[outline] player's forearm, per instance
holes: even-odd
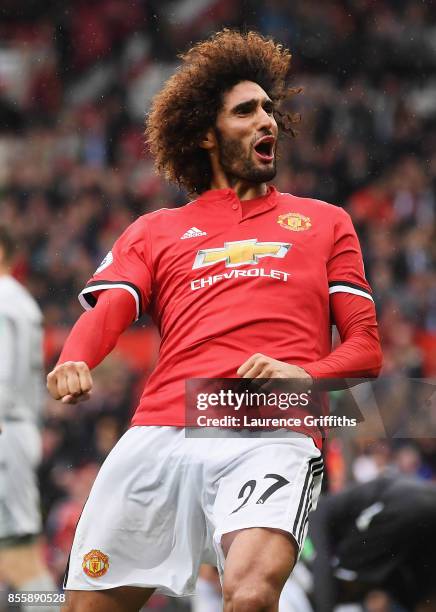
[[[358,330],[324,359],[302,366],[314,379],[333,378],[340,379],[345,378],[349,379],[374,378],[378,376],[382,365],[382,356],[378,336],[376,329],[368,328]]]
[[[78,320],[72,329],[63,348],[58,364],[64,363],[68,361],[84,361],[90,369],[96,367],[112,350],[115,346],[121,333],[132,323],[135,318],[136,313],[134,301],[129,293],[121,289],[111,289],[101,293],[93,310],[85,312]]]
[[[378,377],[382,364],[382,356],[377,328],[376,314],[374,304],[371,300],[356,295],[344,293],[337,293],[332,296],[331,300],[332,314],[337,326],[342,342],[337,348],[324,358],[302,366],[314,379],[359,379]]]

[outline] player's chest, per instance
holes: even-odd
[[[226,279],[245,277],[269,279],[272,275],[278,278],[291,277],[298,281],[310,282],[323,276],[331,247],[321,229],[313,225],[309,217],[297,213],[276,215],[261,216],[238,223],[221,220],[187,223],[187,227],[178,227],[178,234],[169,241],[164,240],[154,249],[155,257],[155,276],[158,285],[171,283],[175,287],[185,283],[194,286],[210,276],[222,276]]]

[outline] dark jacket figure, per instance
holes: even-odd
[[[401,476],[385,475],[367,483],[355,486],[339,494],[326,496],[321,499],[312,520],[311,535],[316,552],[316,558],[313,565],[315,590],[313,595],[316,610],[320,612],[330,612],[338,601],[357,601],[371,589],[382,588],[409,611],[419,603],[430,605],[429,610],[436,610],[436,485]]]

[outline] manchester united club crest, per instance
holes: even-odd
[[[282,226],[282,227],[291,231],[303,231],[308,230],[312,226],[310,218],[303,215],[299,213],[293,212],[291,213],[287,213],[279,216],[277,220],[278,224]]]
[[[109,557],[100,551],[98,550],[92,550],[84,555],[82,566],[83,570],[89,577],[94,578],[98,578],[104,575],[107,571],[109,567]]]

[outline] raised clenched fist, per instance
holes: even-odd
[[[47,375],[47,387],[49,392],[54,399],[60,400],[64,403],[69,404],[74,404],[89,399],[93,383],[91,373],[88,366],[85,362],[81,361],[77,362],[69,361],[58,365]]]

